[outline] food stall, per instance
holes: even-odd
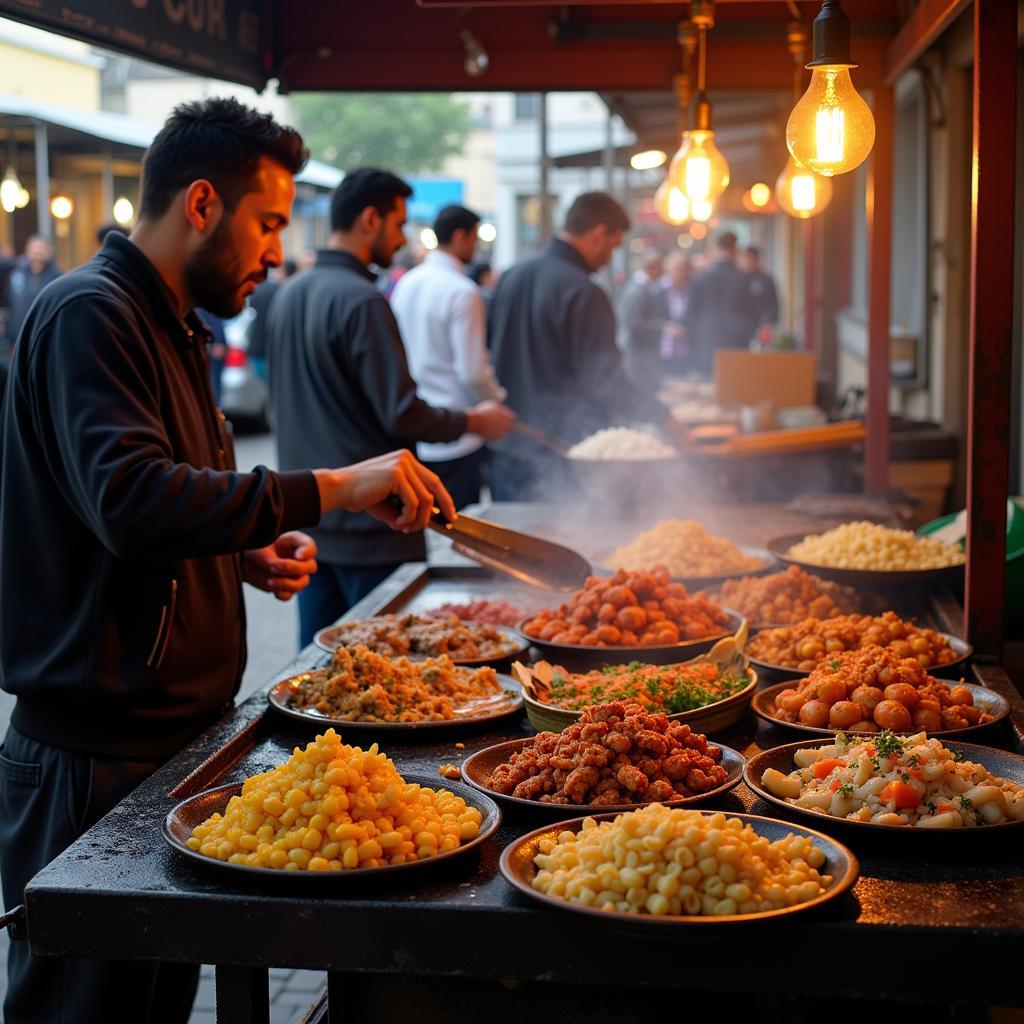
[[[971,216],[975,264],[965,609],[932,577],[862,582],[854,588],[864,614],[893,611],[915,663],[929,670],[935,635],[910,634],[905,623],[947,634],[949,682],[922,677],[921,692],[868,705],[804,690],[803,672],[844,668],[859,648],[825,632],[803,636],[797,664],[771,661],[732,721],[707,725],[716,764],[736,785],[718,792],[685,783],[704,820],[657,817],[653,830],[622,842],[653,840],[624,870],[650,866],[668,881],[645,913],[549,890],[552,875],[579,865],[565,852],[590,825],[563,835],[563,822],[614,804],[600,801],[520,806],[474,782],[465,762],[493,745],[535,736],[517,705],[498,714],[436,719],[430,731],[404,727],[417,721],[342,718],[345,741],[380,747],[353,754],[325,735],[333,713],[282,713],[307,683],[328,684],[336,656],[310,646],[279,676],[177,755],[34,879],[15,923],[36,955],[215,963],[219,1022],[268,1021],[268,969],[296,965],[328,971],[328,995],[307,1019],[338,1019],[343,1012],[395,1013],[395,999],[430,1020],[453,1014],[509,1021],[545,1009],[603,1019],[647,1020],[654,1011],[741,990],[755,1000],[871,998],[968,1007],[1020,1004],[1019,987],[1007,971],[958,968],[925,987],[956,949],[969,948],[974,964],[998,965],[1007,943],[1024,938],[1024,873],[1016,795],[1024,779],[1024,702],[1001,666],[1008,405],[1004,379],[1013,299],[998,290],[1007,254],[995,204],[1007,163],[981,158],[998,145],[1006,103],[985,102],[1012,73],[1014,54],[999,0],[975,0],[975,92],[978,189]],[[547,595],[444,552],[425,565],[404,566],[350,612],[346,621],[484,601],[517,607],[523,662],[536,665],[567,647],[622,648],[633,661],[656,646],[671,665],[732,637],[741,648],[751,623],[730,615],[695,585],[654,579],[643,619],[614,619],[643,641],[642,624],[674,619],[658,643],[579,642],[568,619],[586,603]],[[327,771],[387,772],[379,751],[422,793],[447,786],[458,801],[428,797],[438,828],[397,826],[410,793],[395,782],[387,821],[348,864],[328,842],[311,822],[319,814],[338,833],[343,809],[307,788],[289,805],[292,788],[265,796],[255,823],[232,830],[212,815],[254,811],[244,780],[289,768],[281,778],[327,781]],[[810,519],[776,505],[704,507],[691,500],[685,511],[760,564],[751,572],[778,573],[807,534],[826,532],[849,517]],[[258,75],[273,73],[295,88],[339,85],[351,74],[373,88],[382,73],[411,74],[410,67],[302,42],[303,19],[281,14],[277,51],[252,48]],[[872,224],[871,403],[867,420],[867,485],[884,491],[887,452],[888,228]],[[884,703],[899,704],[908,722],[893,721],[890,734],[910,732],[911,708],[939,693],[935,714],[962,715],[964,726],[936,730],[950,753],[908,752],[902,739],[844,748],[828,728],[851,703],[874,712]],[[577,507],[508,504],[479,509],[482,518],[581,549],[596,566],[609,557],[609,523]],[[880,139],[874,211],[886,211],[886,78],[912,61],[957,5],[920,5],[865,63],[879,94]],[[785,858],[797,880],[757,898],[718,852],[732,816],[751,814],[751,856]],[[719,878],[718,912],[665,913],[681,890],[660,852],[685,836],[672,831],[680,821],[699,832],[689,868]],[[907,774],[872,793],[883,806],[858,819],[797,803],[816,785],[793,767],[837,787],[828,801],[847,797],[844,771],[865,771],[861,787],[904,764]],[[504,84],[568,88],[595,74],[595,47],[559,63],[505,54]],[[960,803],[919,813],[902,799],[926,769],[954,777],[962,763],[979,764],[997,780],[955,790]],[[532,6],[496,5],[495,24],[532,54],[549,55]],[[628,61],[603,63],[604,85],[647,84],[650,54],[635,46]],[[292,812],[282,852],[295,869],[260,860],[260,829]],[[756,43],[743,39],[728,66],[737,83],[753,85]],[[655,711],[666,749],[711,750]],[[829,951],[824,970],[803,966],[796,958],[812,948]],[[912,828],[918,820],[957,815],[963,827]],[[711,627],[686,635],[692,605],[711,619]],[[637,540],[637,523],[617,523],[616,546]],[[793,685],[766,698],[772,665]],[[864,950],[901,970],[863,971]],[[628,576],[581,581],[583,590],[631,583]],[[255,5],[242,5],[249,41],[260,17]],[[435,58],[433,84],[444,84],[447,68],[441,47]],[[411,845],[400,861],[382,856],[392,842]],[[409,12],[412,27],[436,3],[424,0]],[[834,744],[802,765],[793,743],[804,751]],[[960,664],[964,640],[975,645],[969,671]],[[982,689],[958,695],[960,674]],[[772,657],[785,656],[786,637],[776,637]],[[618,867],[624,898],[636,888]],[[964,730],[977,749],[945,735]],[[809,558],[804,567],[844,568]],[[319,855],[329,870],[307,870]],[[800,723],[819,736],[801,739]]]

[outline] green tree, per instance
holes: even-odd
[[[361,165],[380,166],[400,174],[434,173],[440,170],[448,157],[461,152],[472,129],[471,113],[467,104],[446,94],[430,93],[359,93],[307,93],[294,96],[300,127],[314,157],[345,169]]]

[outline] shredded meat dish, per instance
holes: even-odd
[[[345,646],[363,646],[376,653],[395,656],[407,655],[435,657],[447,654],[453,661],[498,658],[517,650],[517,642],[492,624],[464,622],[455,615],[436,617],[411,614],[387,614],[368,619],[341,623],[331,630],[332,641]]]
[[[494,770],[488,785],[497,792],[520,798],[552,803],[598,806],[632,804],[673,800],[708,792],[725,782],[728,773],[720,763],[721,749],[710,744],[704,735],[693,732],[688,725],[672,722],[662,713],[650,714],[636,703],[615,701],[587,708],[578,721],[559,733],[541,732],[533,742]]]

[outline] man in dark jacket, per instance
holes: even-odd
[[[755,246],[747,246],[742,252],[739,263],[741,270],[747,275],[757,326],[768,326],[773,327],[779,322],[779,306],[777,289],[773,277],[763,269],[761,262],[761,250]]]
[[[607,294],[590,276],[609,262],[630,222],[624,210],[609,194],[596,192],[579,195],[567,211],[562,231],[542,251],[502,274],[493,301],[491,323],[494,369],[508,393],[507,401],[521,420],[571,444],[617,421],[652,423],[673,433],[682,430],[655,396],[640,389],[626,374],[616,342],[616,318]],[[563,496],[575,486],[562,460],[526,437],[513,434],[494,447],[491,466],[491,491],[498,500],[550,500]]]
[[[7,278],[5,304],[8,310],[5,330],[7,346],[13,346],[32,304],[45,286],[60,276],[61,272],[53,261],[52,247],[46,239],[38,235],[33,235],[27,240],[23,256],[17,259]]]
[[[21,903],[26,882],[162,763],[223,715],[238,689],[246,659],[243,580],[285,599],[305,587],[316,568],[314,542],[293,528],[317,523],[322,511],[370,509],[399,529],[423,528],[434,502],[454,518],[451,501],[435,478],[404,451],[352,468],[237,473],[230,440],[212,400],[198,305],[222,316],[235,315],[268,268],[281,263],[280,231],[288,224],[294,192],[292,177],[307,157],[299,135],[233,100],[210,100],[177,108],[144,157],[140,220],[130,239],[112,234],[96,257],[43,290],[25,323],[12,361],[5,400],[0,486],[0,685],[18,698],[0,755],[0,868],[5,906]],[[30,957],[25,942],[10,945],[5,1024],[183,1024],[189,1018],[198,969],[180,965]],[[403,500],[399,515],[386,502],[394,493]]]
[[[419,398],[409,371],[399,328],[386,298],[375,285],[369,263],[385,269],[405,240],[403,232],[410,186],[387,171],[364,167],[349,172],[332,196],[330,248],[318,252],[315,266],[285,284],[274,299],[269,318],[268,372],[280,467],[289,469],[368,458],[398,446],[455,440],[469,431],[490,441],[502,437],[515,419],[506,407],[492,400],[484,401],[463,412],[434,407]],[[403,562],[425,559],[425,541],[420,533],[394,538],[370,515],[340,512],[325,516],[313,534],[320,551],[320,571],[299,599],[301,644],[309,643],[317,630],[333,622]]]
[[[690,286],[685,317],[685,325],[691,356],[691,367],[703,376],[710,377],[714,370],[714,353],[717,348],[746,348],[754,336],[757,326],[757,311],[751,294],[749,278],[736,265],[737,237],[731,232],[724,232],[715,239],[716,259],[710,267],[695,277]]]

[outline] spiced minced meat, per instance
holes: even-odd
[[[664,713],[649,713],[637,703],[615,701],[585,709],[579,720],[559,733],[541,732],[531,743],[493,771],[488,786],[499,793],[541,802],[592,806],[634,804],[674,800],[707,792],[725,783],[727,772],[721,764],[721,749],[709,743],[704,735],[693,732],[687,724],[670,721]]]
[[[488,667],[473,669],[456,667],[448,656],[413,662],[406,658],[392,659],[376,653],[363,646],[337,648],[329,666],[309,673],[291,686],[292,705],[298,708],[311,708],[332,719],[357,722],[406,723],[450,720],[456,717],[464,717],[468,706],[480,705],[482,711],[504,694],[494,670]]]

